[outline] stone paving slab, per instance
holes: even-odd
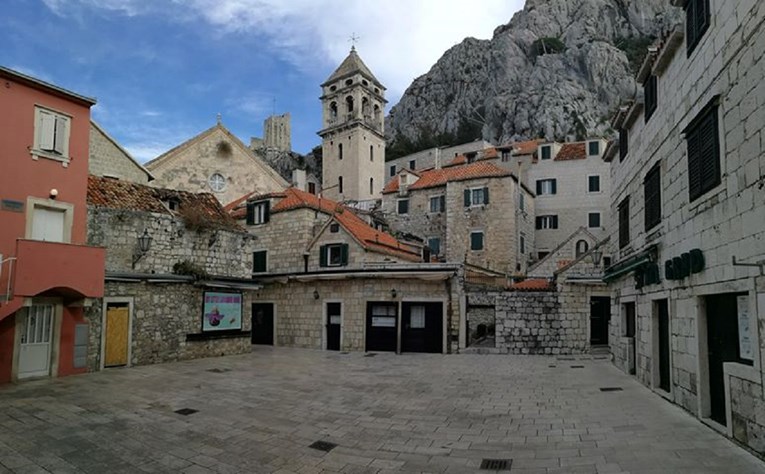
[[[296,349],[257,347],[251,354],[124,369],[113,369],[94,374],[0,386],[0,472],[29,473],[299,473],[380,474],[398,472],[437,473],[489,472],[480,469],[482,459],[512,459],[511,473],[765,473],[764,463],[613,367],[607,360],[582,357],[568,360],[539,356],[478,355],[407,355],[379,354],[375,357]],[[318,439],[338,445],[328,452],[308,448]],[[198,412],[185,416],[174,412],[185,407]],[[600,387],[620,387],[623,391],[601,392]]]

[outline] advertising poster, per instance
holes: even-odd
[[[242,326],[242,295],[238,293],[214,292],[204,292],[203,301],[203,317],[202,332],[230,330],[241,330]]]

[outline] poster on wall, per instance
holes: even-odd
[[[204,292],[203,301],[203,315],[202,332],[230,330],[241,330],[242,326],[242,295],[239,293],[215,292]]]
[[[752,344],[750,319],[749,316],[749,300],[747,295],[737,296],[738,327],[739,337],[739,345],[740,359],[753,360],[754,357]]]

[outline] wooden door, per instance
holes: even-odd
[[[408,303],[402,303],[402,352],[442,353],[443,341],[443,310],[442,303]]]
[[[367,307],[366,351],[397,351],[397,330],[398,326],[397,317],[397,303],[373,302],[368,302]]]
[[[590,317],[590,341],[591,345],[608,345],[608,330],[610,318],[610,297],[592,297],[590,303],[591,312]]]
[[[658,317],[658,331],[659,353],[659,387],[666,392],[670,392],[670,326],[668,306],[668,301],[665,299],[657,301]]]
[[[252,303],[252,324],[251,343],[262,345],[274,345],[274,305],[271,303]]]
[[[104,367],[124,366],[128,364],[129,334],[130,329],[129,318],[129,307],[126,303],[116,305],[108,305],[106,315],[104,362]]]

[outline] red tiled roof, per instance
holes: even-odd
[[[282,198],[286,196],[283,192],[279,192],[263,194],[258,195],[254,192],[250,192],[231,202],[224,206],[224,209],[235,219],[242,219],[246,217],[246,201],[251,200],[263,200],[273,198]]]
[[[498,152],[496,148],[488,148],[483,151],[483,157],[480,159],[493,159],[498,157],[499,156]]]
[[[433,169],[423,172],[419,180],[409,186],[409,190],[425,189],[444,185],[448,182],[454,182],[487,177],[502,177],[511,175],[510,171],[506,170],[486,161],[479,161],[465,166],[437,169]],[[386,186],[385,193],[394,192],[398,190],[398,183],[392,186]]]
[[[206,220],[217,227],[238,232],[243,230],[236,222],[223,208],[215,197],[209,193],[194,193],[176,190],[157,188],[126,181],[89,175],[88,179],[87,202],[89,206],[139,211],[172,215],[182,214],[184,209],[193,209],[203,214]],[[170,199],[177,200],[180,206],[179,212],[170,211],[163,202]]]
[[[521,291],[550,291],[554,288],[552,283],[546,279],[527,279],[513,284],[508,287],[512,290]]]
[[[577,160],[580,159],[587,159],[587,153],[585,143],[567,143],[562,146],[559,152],[554,159],[556,161]]]
[[[452,161],[442,166],[444,167],[459,166],[467,163],[467,158],[463,155],[457,155]]]
[[[514,143],[513,144],[514,153],[517,155],[526,155],[533,154],[541,143],[544,143],[544,140],[540,139],[532,140]]]

